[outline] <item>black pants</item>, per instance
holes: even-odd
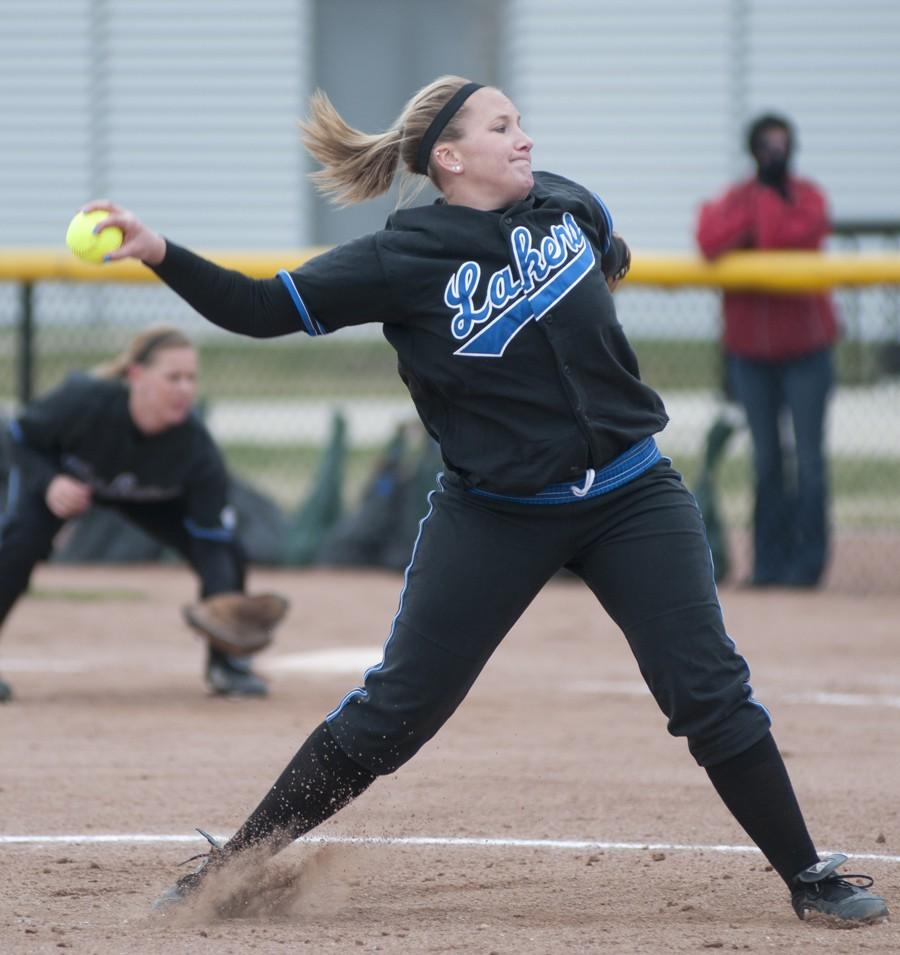
[[[199,578],[201,596],[230,591],[244,590],[245,558],[237,541],[214,541],[192,537],[185,528],[183,502],[178,499],[160,502],[123,502],[112,505],[126,518],[157,540],[178,552],[191,566]],[[4,516],[0,539],[0,626],[18,599],[27,589],[35,566],[50,555],[54,538],[65,522],[51,513],[41,495],[27,492],[19,497],[12,511]]]
[[[698,764],[713,766],[742,752],[769,733],[769,713],[753,699],[748,667],[724,629],[703,522],[693,497],[672,468],[662,461],[631,483],[607,495],[560,505],[513,504],[476,497],[444,478],[430,498],[381,663],[367,671],[363,686],[350,692],[326,720],[333,736],[348,756],[375,774],[391,773],[412,757],[455,711],[497,646],[547,581],[563,566],[581,576],[625,635],[642,674],[668,721],[669,733],[685,737]]]

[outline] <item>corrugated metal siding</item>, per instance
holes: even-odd
[[[229,0],[182,0],[176,4],[142,0],[118,3],[65,0],[29,0],[4,11],[0,43],[0,83],[5,91],[0,106],[6,146],[0,155],[0,198],[16,229],[16,244],[57,244],[68,217],[86,198],[105,194],[133,208],[159,228],[189,244],[212,246],[289,246],[310,242],[307,189],[302,177],[305,164],[294,124],[311,84],[309,6],[306,0],[258,0],[251,6]]]
[[[751,36],[747,94],[754,112],[778,106],[797,122],[800,144],[798,167],[826,186],[834,216],[849,218],[900,217],[900,4],[893,0],[869,0],[783,3],[778,0],[755,0],[747,20]]]
[[[497,39],[502,2],[491,0],[457,0],[450,4],[437,0],[318,0],[316,14],[316,83],[326,90],[334,105],[349,124],[371,133],[389,127],[413,92],[444,73],[475,77],[486,83],[497,83]],[[316,243],[333,244],[381,228],[398,200],[396,187],[387,196],[339,210],[326,201],[317,202]],[[417,201],[426,202],[434,196],[429,188]]]
[[[522,113],[525,128],[535,139],[535,166],[560,172],[593,187],[608,203],[619,230],[638,248],[683,248],[697,198],[726,175],[732,131],[728,120],[731,93],[729,82],[729,7],[697,0],[673,4],[665,0],[613,5],[580,0],[562,4],[531,0],[511,0],[506,86]]]
[[[61,242],[70,208],[74,212],[85,197],[88,178],[91,128],[87,106],[90,96],[90,33],[89,0],[30,0],[5,4],[0,17],[0,127],[2,134],[0,153],[0,219],[3,223],[2,245],[33,245]]]
[[[252,5],[228,0],[207,0],[162,4],[154,0],[132,0],[109,6],[106,71],[110,79],[104,111],[104,131],[113,146],[107,172],[112,191],[139,209],[151,208],[156,221],[165,222],[167,230],[193,244],[265,246],[292,245],[307,239],[303,215],[302,154],[294,121],[302,109],[308,36],[303,36],[303,4],[293,0],[257,0]]]
[[[523,113],[526,128],[536,139],[536,166],[551,168],[591,185],[607,199],[621,231],[640,249],[691,249],[697,205],[737,175],[749,171],[749,161],[740,148],[743,127],[750,117],[762,109],[778,108],[794,118],[800,131],[797,170],[823,183],[837,216],[900,216],[900,6],[892,0],[797,0],[735,0],[731,3],[644,1],[629,5],[600,4],[590,0],[550,3],[541,0],[510,0],[504,84]]]
[[[313,242],[314,208],[293,123],[314,83],[314,61],[342,64],[352,85],[390,88],[398,76],[447,68],[446,29],[435,32],[433,12],[445,6],[423,0],[413,13],[394,14],[386,33],[395,39],[363,61],[341,49],[318,49],[314,38],[313,7],[329,0],[259,0],[250,6],[237,0],[5,0],[0,23],[0,200],[3,204],[4,244],[57,245],[67,217],[86,197],[105,193],[130,205],[174,237],[195,245],[270,246]],[[739,134],[749,115],[763,108],[780,108],[795,117],[801,134],[797,168],[823,183],[839,216],[900,216],[900,109],[900,5],[894,0],[733,0],[729,2],[649,0],[616,5],[589,0],[495,0],[490,9],[503,11],[503,40],[497,52],[503,83],[523,111],[526,127],[537,139],[536,163],[582,180],[606,197],[621,230],[637,248],[690,249],[697,204],[747,167]],[[464,31],[457,44],[472,46]]]

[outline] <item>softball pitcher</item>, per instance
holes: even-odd
[[[531,145],[514,104],[498,89],[444,76],[419,91],[386,133],[369,136],[348,127],[322,93],[315,94],[303,129],[305,145],[324,168],[315,176],[322,190],[344,204],[385,193],[399,171],[430,178],[442,196],[432,205],[395,211],[382,230],[342,245],[293,270],[260,282],[220,268],[160,236],[120,207],[98,200],[85,208],[109,208],[108,224],[124,230],[124,245],[110,258],[140,258],[208,320],[238,333],[264,338],[302,331],[315,338],[364,321],[381,323],[421,419],[442,450],[444,465],[420,528],[381,662],[326,715],[234,837],[164,894],[158,905],[178,904],[198,889],[208,873],[254,845],[276,852],[359,795],[380,775],[393,773],[436,733],[463,699],[498,644],[548,580],[564,566],[582,578],[621,629],[673,735],[682,736],[726,804],[787,885],[799,917],[817,911],[855,922],[879,921],[888,913],[883,899],[835,873],[845,856],[819,860],[770,729],[769,712],[754,698],[747,665],[725,630],[702,521],[693,498],[653,440],[668,421],[660,397],[640,379],[637,361],[616,316],[611,291],[628,269],[630,254],[601,198],[559,175],[531,172]]]

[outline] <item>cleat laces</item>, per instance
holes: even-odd
[[[810,887],[821,888],[825,886],[839,887],[851,890],[855,888],[869,889],[874,883],[874,878],[867,875],[846,873],[841,875],[831,874],[819,882],[810,884]],[[852,882],[848,880],[863,880],[860,882]]]

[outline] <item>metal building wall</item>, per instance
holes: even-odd
[[[588,0],[471,0],[452,6],[413,0],[259,0],[250,7],[235,0],[5,0],[0,35],[0,121],[5,135],[0,157],[0,201],[4,210],[4,245],[59,244],[65,215],[90,195],[109,194],[131,205],[172,235],[196,245],[268,247],[338,239],[354,219],[338,227],[316,204],[303,175],[306,165],[293,122],[315,82],[331,85],[352,119],[361,123],[371,103],[373,129],[393,116],[382,91],[412,88],[439,72],[454,70],[497,74],[522,109],[528,128],[537,140],[536,161],[590,183],[607,198],[621,228],[638,248],[689,249],[697,202],[747,167],[739,137],[746,119],[763,108],[780,108],[794,117],[800,129],[799,168],[824,184],[837,217],[900,215],[900,191],[896,188],[900,137],[900,6],[892,0],[800,0],[650,1],[616,5]]]
[[[801,165],[826,186],[836,218],[900,218],[900,4],[892,0],[817,0],[787,3],[782,0],[753,0],[746,18],[749,37],[746,76],[748,105],[755,111],[778,105],[796,119],[799,127]]]
[[[617,227],[636,248],[684,248],[685,232],[697,197],[725,177],[730,136],[729,53],[729,5],[690,0],[675,4],[662,0],[617,5],[581,0],[561,4],[530,0],[512,0],[506,61],[508,89],[523,115],[523,124],[535,141],[535,167],[552,169],[594,188],[610,206]]]
[[[60,210],[75,210],[88,194],[89,180],[91,129],[89,103],[91,95],[90,51],[91,43],[91,0],[28,0],[4,5],[0,34],[0,125],[4,147],[0,151],[0,201],[5,245],[38,245],[61,239]]]
[[[456,0],[451,4],[433,0],[318,0],[316,6],[315,83],[325,89],[341,114],[352,125],[372,133],[388,128],[400,112],[403,105],[415,91],[443,73],[473,77],[484,83],[497,83],[501,65],[498,56],[501,14],[505,5],[503,0]],[[384,197],[341,210],[322,200],[316,199],[316,243],[333,244],[382,227],[397,200],[397,188]],[[427,189],[419,201],[427,201],[433,194]]]
[[[646,0],[631,4],[607,4],[589,0],[549,3],[544,0],[509,0],[505,56],[505,84],[522,111],[527,130],[536,138],[536,166],[554,169],[591,185],[607,199],[619,227],[638,249],[690,249],[698,203],[750,168],[740,140],[747,120],[764,109],[787,111],[800,129],[797,169],[824,184],[836,216],[900,216],[898,148],[900,144],[900,5],[888,0],[861,0],[849,5],[843,0],[734,0],[730,2]]]
[[[309,0],[256,0],[251,7],[235,0],[182,0],[162,3],[155,0],[6,0],[0,32],[0,120],[5,146],[0,152],[0,196],[6,224],[3,244],[60,245],[67,218],[88,198],[107,195],[131,207],[172,236],[199,246],[289,246],[309,243],[308,192],[303,179],[304,163],[294,125],[311,82]]]

